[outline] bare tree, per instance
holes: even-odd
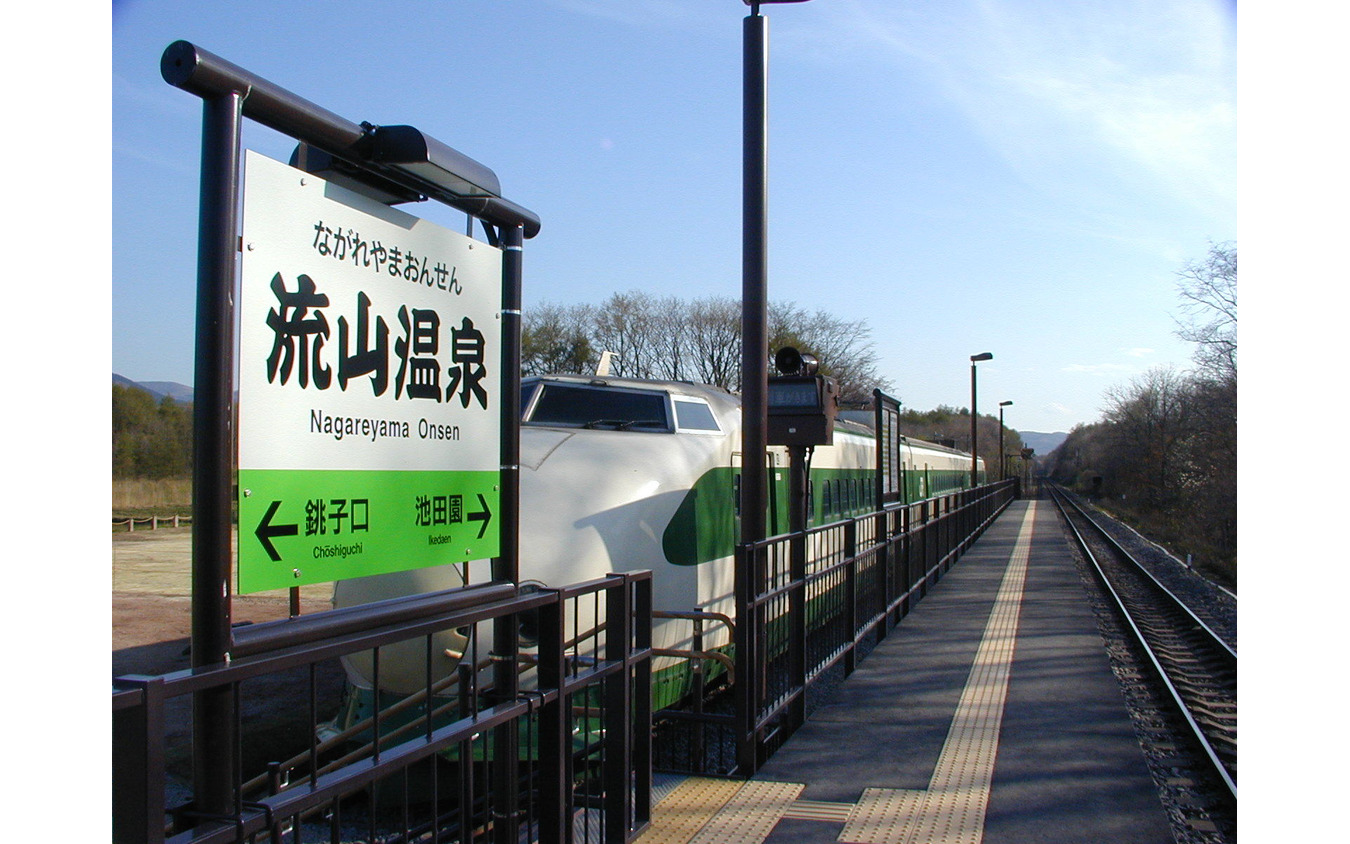
[[[737,392],[741,387],[741,307],[738,300],[718,296],[691,301],[636,292],[615,293],[598,306],[545,304],[527,312],[523,333],[523,374],[592,371],[602,351],[614,353],[613,374],[625,377],[699,381]],[[874,388],[889,389],[889,383],[879,375],[868,324],[863,320],[844,321],[822,310],[811,313],[792,303],[770,303],[768,353],[788,344],[815,355],[821,360],[821,372],[837,379],[844,402],[867,403]]]
[[[522,328],[522,374],[527,376],[555,373],[584,373],[593,371],[598,355],[589,338],[594,320],[593,309],[586,305],[567,306],[549,303],[525,311]]]
[[[741,310],[739,301],[724,297],[710,297],[691,302],[687,324],[687,334],[691,367],[690,378],[732,391],[740,390],[741,360]]]
[[[593,345],[600,350],[613,352],[617,358],[612,370],[617,376],[651,379],[657,351],[654,344],[653,313],[654,298],[645,292],[635,291],[628,293],[614,293],[597,308],[592,331]]]
[[[794,303],[771,303],[769,309],[769,338],[772,351],[789,344],[820,359],[821,373],[835,378],[840,390],[841,403],[858,405],[870,402],[874,389],[890,390],[890,383],[877,371],[875,347],[869,338],[871,331],[865,320],[842,320],[821,309],[811,314]]]
[[[1194,408],[1190,381],[1170,366],[1152,368],[1125,387],[1114,387],[1106,392],[1105,420],[1111,422],[1117,448],[1133,457],[1124,469],[1131,476],[1129,486],[1148,499],[1149,505],[1164,505],[1174,498],[1181,475],[1183,446],[1194,431]]]
[[[1179,273],[1178,290],[1186,318],[1178,321],[1178,337],[1198,344],[1193,357],[1207,377],[1222,380],[1236,377],[1237,363],[1237,258],[1235,243],[1211,244],[1209,255],[1202,261],[1189,262]]]

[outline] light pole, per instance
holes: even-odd
[[[752,542],[765,538],[768,346],[767,329],[767,164],[766,155],[767,127],[766,110],[767,88],[767,22],[758,9],[764,3],[801,2],[805,0],[742,0],[751,9],[743,24],[743,225],[742,324],[742,483],[741,542]]]
[[[742,391],[741,544],[764,540],[766,531],[768,421],[767,254],[767,164],[766,160],[767,22],[758,9],[764,3],[801,2],[805,0],[742,0],[751,9],[743,24],[743,183],[742,288]],[[739,689],[737,693],[741,724],[737,753],[740,769],[748,775],[758,768],[754,740],[754,718],[761,691],[757,690],[755,640],[751,606],[757,592],[756,561],[750,554],[736,554],[735,587],[737,618],[735,646]]]
[[[1001,482],[1006,479],[1004,443],[1003,408],[1012,405],[1014,401],[1008,400],[999,403],[999,446],[1000,468],[999,478]]]
[[[971,488],[975,488],[978,484],[977,415],[976,362],[992,360],[993,356],[989,351],[971,356],[971,449]]]

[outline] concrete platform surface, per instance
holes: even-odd
[[[684,779],[660,797],[641,844],[812,844],[841,841],[857,844],[924,844],[938,841],[991,844],[1164,843],[1174,840],[1054,508],[1033,500],[1015,502],[750,782]]]

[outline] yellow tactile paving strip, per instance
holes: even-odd
[[[927,790],[865,788],[857,805],[798,800],[804,784],[689,778],[682,783],[654,809],[652,824],[638,844],[761,844],[783,817],[845,823],[838,841],[858,844],[979,844],[982,836],[1016,638],[1037,503],[1032,500],[1026,510],[1013,551],[944,746]]]
[[[977,844],[981,841],[1017,633],[1036,509],[1035,500],[1028,507],[963,693],[928,789],[922,792],[867,789],[859,805],[879,803],[866,814],[881,823],[847,824],[839,840],[863,844],[919,844],[923,842],[950,844]],[[904,818],[904,824],[889,825],[895,818]]]

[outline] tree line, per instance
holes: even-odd
[[[614,376],[709,383],[735,393],[741,389],[741,303],[725,296],[688,300],[634,291],[614,294],[598,305],[544,303],[525,312],[522,329],[522,375],[595,373],[603,352],[610,352],[610,371]],[[769,349],[792,346],[819,358],[821,373],[836,379],[844,407],[869,408],[874,388],[890,392],[891,383],[881,376],[866,320],[844,320],[822,310],[810,311],[792,303],[771,302],[768,307]],[[113,384],[113,476],[118,479],[186,477],[191,475],[191,405],[181,405],[167,397],[157,402],[144,390]],[[943,406],[928,412],[902,410],[901,431],[908,436],[970,450],[970,411]],[[995,477],[998,465],[998,420],[982,414],[979,418],[979,440],[990,478]],[[1005,450],[1016,454],[1022,443],[1016,432],[1004,431]]]
[[[692,381],[741,392],[741,301],[717,296],[688,300],[637,291],[613,294],[599,305],[544,303],[526,312],[522,326],[522,374],[594,374],[604,352],[610,352],[610,374],[621,377]],[[771,302],[768,307],[769,350],[790,346],[818,357],[821,373],[837,380],[843,404],[861,406],[870,401],[873,388],[888,390],[891,385],[878,373],[877,358],[866,320],[844,320],[819,309],[812,312],[793,303]]]
[[[906,436],[955,448],[968,453],[972,451],[970,419],[970,409],[941,405],[927,412],[902,408],[899,419],[900,432]],[[975,451],[984,462],[988,481],[1000,480],[999,437],[1000,422],[997,416],[977,414]],[[1021,477],[1026,465],[1021,455],[1024,444],[1018,431],[1004,427],[1002,445],[1005,458],[1002,469],[1005,477]]]
[[[611,352],[611,374],[622,377],[697,381],[739,392],[741,368],[741,308],[738,300],[714,297],[689,301],[639,292],[615,293],[599,305],[546,303],[525,313],[522,330],[522,375],[595,372],[603,351]],[[116,383],[112,387],[112,458],[114,479],[153,479],[191,476],[192,410],[167,397],[157,402],[148,392]],[[877,372],[876,356],[865,320],[845,321],[822,311],[810,312],[793,304],[776,303],[769,306],[770,349],[790,345],[819,357],[822,373],[837,379],[844,400],[859,407],[870,401],[873,388],[890,386]]]
[[[178,403],[166,396],[157,402],[151,394],[139,388],[112,384],[112,470],[114,479],[153,479],[190,477],[192,470],[192,405]]]
[[[1235,243],[1213,244],[1206,259],[1189,263],[1177,275],[1182,314],[1177,320],[1177,335],[1195,345],[1192,370],[1182,371],[1170,366],[1155,368],[1106,392],[1103,417],[1098,423],[1077,426],[1045,465],[1052,479],[1098,498],[1112,509],[1139,523],[1146,533],[1215,572],[1235,579],[1237,546],[1237,264]]]

